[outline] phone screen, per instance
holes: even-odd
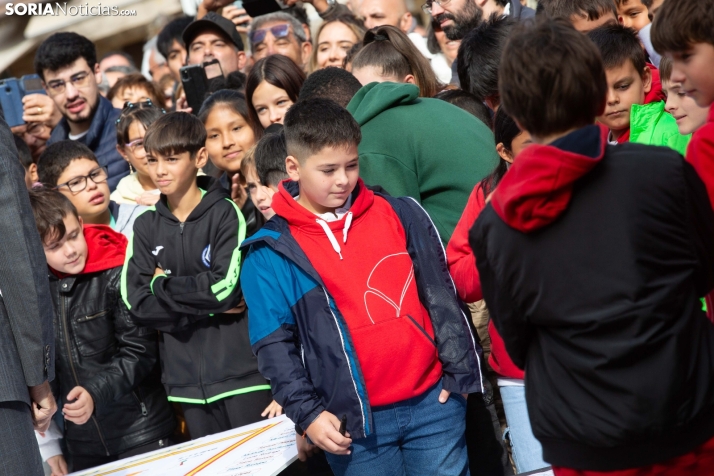
[[[207,80],[209,80],[214,78],[223,76],[222,69],[218,60],[214,60],[204,63],[203,65]]]
[[[33,78],[23,78],[23,87],[24,91],[39,91],[43,90],[42,81],[38,76]]]

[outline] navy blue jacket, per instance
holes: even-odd
[[[100,95],[98,106],[91,123],[87,134],[77,141],[88,146],[95,154],[100,164],[108,168],[108,183],[110,191],[114,191],[119,181],[130,173],[127,161],[123,159],[116,149],[116,121],[120,115],[120,110],[113,107],[110,101]],[[63,118],[53,130],[47,145],[63,140],[69,139],[70,130],[66,118]]]
[[[249,310],[249,325],[252,349],[257,356],[260,373],[270,380],[275,400],[283,406],[288,417],[300,428],[307,428],[323,410],[347,417],[347,430],[353,438],[363,438],[372,432],[371,411],[359,362],[344,318],[322,280],[291,233],[287,221],[276,215],[257,234],[243,242],[242,248],[248,251],[242,270],[241,283]],[[413,262],[419,297],[431,317],[440,360],[443,368],[442,388],[459,393],[483,393],[480,369],[482,350],[474,338],[448,271],[445,254],[437,231],[425,211],[411,197],[395,198],[378,194],[390,203],[402,223],[407,238],[407,249]]]

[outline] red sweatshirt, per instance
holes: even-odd
[[[276,213],[287,220],[292,234],[320,276],[346,322],[363,374],[370,404],[376,406],[394,403],[420,395],[436,383],[442,375],[442,369],[433,340],[434,334],[430,318],[420,301],[414,275],[413,264],[407,250],[405,233],[399,218],[388,203],[368,190],[360,180],[349,212],[339,220],[328,222],[304,208],[280,185],[278,194],[273,197],[272,207]]]
[[[105,225],[85,225],[83,229],[83,234],[87,244],[88,251],[85,266],[80,274],[89,274],[115,268],[124,264],[126,250],[128,242],[127,238],[122,234]],[[69,276],[53,269],[53,273],[60,278]]]
[[[470,195],[465,209],[446,248],[448,266],[458,293],[462,300],[469,303],[483,299],[479,275],[474,255],[468,240],[469,231],[486,204],[482,187],[478,183]],[[502,338],[491,320],[488,325],[488,330],[491,341],[491,353],[489,357],[489,364],[495,372],[504,377],[522,379],[524,378],[524,372],[515,365],[509,357]]]
[[[710,203],[714,208],[714,104],[712,104],[706,123],[694,133],[687,149],[686,159],[694,168],[705,185],[709,196]],[[707,313],[710,320],[714,321],[714,293],[710,293],[706,298],[707,306]]]

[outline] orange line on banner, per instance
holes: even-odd
[[[194,476],[201,471],[210,465],[236,448],[266,431],[274,427],[280,423],[276,423],[265,427],[257,431],[251,435],[243,439],[232,445],[227,448],[203,463],[185,475],[186,476]]]

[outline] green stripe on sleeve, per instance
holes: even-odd
[[[245,238],[246,228],[245,220],[238,206],[230,199],[226,198],[233,206],[236,212],[239,221],[238,230],[238,241],[232,255],[228,271],[225,278],[211,286],[211,290],[214,294],[219,302],[223,301],[232,294],[239,280],[241,255],[240,249],[240,245]]]
[[[237,395],[260,391],[271,391],[271,385],[258,385],[256,386],[248,387],[227,392],[220,394],[205,400],[201,399],[193,399],[189,398],[168,396],[168,400],[172,402],[196,404],[209,404],[222,399]]]

